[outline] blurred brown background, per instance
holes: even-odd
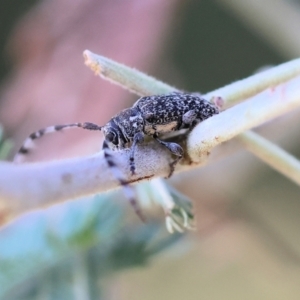
[[[87,49],[138,69],[185,90],[206,92],[251,74],[264,66],[275,65],[300,55],[300,1],[276,0],[226,0],[222,1],[196,0],[185,1],[133,0],[129,1],[113,0],[46,0],[42,1],[2,0],[0,4],[0,74],[1,78],[0,105],[0,120],[8,136],[14,139],[16,150],[29,133],[45,126],[76,121],[89,121],[103,124],[122,108],[130,106],[138,97],[95,76],[84,66],[82,52]],[[166,253],[146,268],[124,273],[110,283],[110,299],[300,299],[300,293],[300,217],[300,188],[246,152],[241,152],[211,166],[175,177],[171,180],[178,188],[193,199],[197,211],[198,231],[190,235],[190,241]],[[31,160],[37,160],[58,158],[92,153],[100,148],[99,135],[77,131],[43,139]],[[296,123],[299,114],[294,114],[268,124],[263,133],[271,137],[295,155],[299,154],[300,147]]]

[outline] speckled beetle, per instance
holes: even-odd
[[[183,129],[191,129],[198,123],[214,115],[219,113],[219,108],[210,102],[202,98],[197,94],[174,92],[169,94],[148,96],[138,99],[132,107],[123,110],[112,118],[106,125],[102,126],[87,122],[62,125],[51,126],[33,133],[27,138],[15,157],[15,162],[20,162],[30,151],[36,139],[41,137],[46,134],[71,128],[78,127],[90,130],[101,130],[104,134],[105,138],[103,144],[104,155],[107,162],[122,186],[125,188],[129,188],[126,180],[118,170],[117,166],[113,160],[109,150],[130,148],[130,160],[129,162],[131,173],[135,175],[135,167],[134,156],[136,145],[143,142],[145,135],[151,136],[177,157],[171,165],[171,170],[170,175],[173,173],[175,165],[183,155],[183,150],[181,146],[176,143],[164,141],[158,138],[166,133]],[[134,196],[130,196],[129,198],[138,215],[143,218],[137,206]]]

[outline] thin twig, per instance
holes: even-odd
[[[146,96],[156,94],[163,94],[171,92],[176,90],[176,88],[171,86],[156,79],[137,70],[121,64],[102,56],[95,54],[88,50],[85,50],[83,54],[85,60],[85,64],[93,70],[95,74],[100,76],[105,79],[111,81],[116,84],[120,85],[126,89],[140,96]]]
[[[214,147],[221,143],[229,140],[247,130],[258,126],[277,117],[295,109],[300,106],[300,77],[296,77],[296,78],[271,89],[269,89],[251,98],[246,101],[235,106],[197,125],[188,137],[188,152],[192,160],[197,162],[201,160],[201,155],[206,154],[211,151]]]
[[[224,100],[224,109],[238,103],[263,91],[268,88],[272,88],[293,78],[300,75],[300,59],[296,59],[251,76],[245,79],[237,81],[233,83],[203,95],[206,99],[210,99],[214,97],[222,97]],[[88,50],[84,51],[85,64],[103,78],[111,81],[142,96],[168,93],[177,89],[127,66],[115,62],[105,57],[95,54]]]
[[[60,201],[101,192],[118,187],[118,182],[112,177],[102,152],[94,156],[53,162],[18,165],[14,165],[10,163],[0,163],[0,200],[4,200],[9,206],[22,210],[51,204],[55,201]],[[193,162],[204,163],[203,157],[207,157],[208,153],[219,144],[233,138],[246,130],[254,127],[294,109],[300,105],[300,76],[294,79],[275,87],[269,89],[260,94],[221,113],[199,124],[189,135],[187,150]],[[170,153],[154,142],[138,146],[136,153],[137,176],[130,176],[128,165],[128,149],[114,153],[114,157],[121,171],[127,174],[130,182],[140,181],[159,176],[166,176],[169,172]],[[274,69],[261,74],[261,81],[268,82],[269,74],[274,74]],[[243,83],[245,91],[253,89],[253,82],[246,79]],[[222,89],[230,93],[231,89],[236,89],[235,83]],[[195,164],[176,170],[191,169]],[[285,64],[293,69],[293,62]],[[297,70],[299,61],[295,60],[295,65]],[[276,68],[283,69],[282,65]],[[237,87],[242,83],[237,82]],[[286,73],[292,73],[288,69]]]
[[[290,154],[254,132],[249,131],[238,136],[238,140],[244,145],[246,149],[252,152],[255,152],[258,157],[276,170],[283,174],[287,177],[292,180],[300,186],[300,161]]]
[[[48,162],[17,164],[2,162],[0,164],[0,202],[3,201],[8,204],[11,209],[15,211],[21,211],[43,206],[70,199],[91,195],[113,189],[118,187],[119,182],[113,177],[101,150],[97,155]],[[135,155],[136,169],[136,175],[130,177],[129,163],[129,150],[125,150],[112,152],[113,158],[122,172],[129,178],[129,182],[133,183],[137,181],[150,179],[156,176],[166,176],[169,172],[169,162],[171,158],[169,151],[155,142],[151,142],[149,145],[138,145]]]

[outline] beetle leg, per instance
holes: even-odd
[[[135,134],[134,137],[132,145],[130,149],[130,154],[129,158],[130,162],[130,170],[132,175],[136,174],[135,173],[134,153],[135,151],[136,145],[143,142],[144,140],[144,134],[143,132],[139,132]]]
[[[103,146],[104,156],[107,163],[113,175],[123,188],[125,196],[133,207],[136,213],[140,219],[144,222],[145,222],[145,218],[139,206],[135,196],[134,190],[130,185],[124,175],[118,167],[115,162],[113,158],[112,152],[113,152],[109,147],[106,141],[104,139]]]
[[[154,137],[160,144],[164,146],[173,154],[177,156],[175,160],[170,164],[170,172],[167,177],[167,178],[171,177],[175,169],[175,167],[176,165],[183,156],[183,150],[181,146],[179,144],[171,142],[166,142],[159,139],[155,136]]]
[[[197,113],[195,110],[191,110],[187,112],[182,116],[182,123],[184,123],[180,126],[183,128],[190,128],[194,127],[196,123]]]

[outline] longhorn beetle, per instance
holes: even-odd
[[[164,141],[158,138],[163,134],[184,129],[191,129],[198,123],[220,112],[217,106],[195,94],[180,92],[174,92],[169,94],[148,96],[138,99],[132,107],[125,109],[110,119],[110,120],[105,126],[99,126],[90,122],[51,126],[33,133],[27,138],[15,157],[14,162],[21,162],[26,155],[30,152],[35,140],[46,134],[71,128],[77,127],[89,130],[99,130],[103,132],[105,137],[103,144],[104,156],[108,165],[121,185],[125,188],[128,197],[136,212],[142,220],[144,219],[138,207],[133,193],[127,181],[116,165],[110,152],[117,149],[130,148],[129,163],[131,174],[135,174],[135,166],[134,155],[137,144],[142,143],[145,135],[151,136],[173,154],[177,157],[170,165],[170,177],[172,174],[176,164],[183,156],[183,150],[181,146],[176,143]]]

